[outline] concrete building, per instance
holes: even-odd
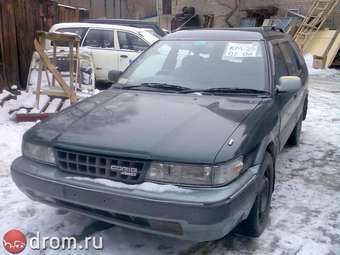
[[[226,16],[235,8],[237,9],[229,20],[229,23],[234,26],[239,26],[241,17],[245,17],[246,15],[245,9],[249,9],[262,8],[270,6],[274,6],[278,8],[278,16],[285,17],[288,9],[295,11],[302,14],[306,14],[314,1],[315,0],[157,0],[157,10],[161,17],[160,22],[163,27],[169,27],[169,16],[181,13],[183,6],[194,6],[198,15],[214,14],[214,26],[219,27],[224,27],[228,26],[225,21]],[[339,4],[327,22],[326,26],[336,30],[340,25],[340,4]],[[171,15],[167,13],[163,15],[162,11],[167,8],[163,8],[164,4],[169,5],[170,2],[171,8]]]
[[[246,16],[245,9],[265,8],[263,7],[274,6],[278,8],[278,16],[282,17],[286,16],[288,9],[293,10],[299,13],[303,14],[307,13],[314,0],[55,0],[61,3],[78,7],[83,7],[90,10],[90,17],[95,18],[99,17],[116,18],[124,18],[141,19],[153,17],[149,20],[159,23],[162,28],[170,29],[172,19],[176,14],[181,13],[184,6],[191,6],[195,7],[196,13],[201,17],[204,15],[214,14],[214,27],[239,26],[241,18]],[[325,26],[336,30],[340,25],[340,4],[332,14]],[[233,14],[228,21],[228,23],[224,22],[226,18],[233,10]]]

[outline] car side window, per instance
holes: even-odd
[[[131,33],[127,32],[118,31],[118,39],[120,47],[120,49],[130,50],[137,51],[142,51],[146,50],[149,46],[146,42],[137,36]]]
[[[59,28],[61,29],[57,29],[56,32],[65,33],[73,33],[79,35],[83,40],[84,35],[87,30],[87,28]],[[57,41],[55,42],[56,46],[63,47],[67,47],[70,45],[66,42],[63,42]],[[53,46],[52,43],[51,45]]]
[[[299,76],[301,72],[301,66],[297,57],[294,51],[288,42],[285,42],[280,44],[280,47],[282,51],[285,61],[287,64],[287,65],[289,72],[290,75],[295,76],[293,75]]]
[[[113,48],[115,47],[114,42],[114,32],[110,30],[91,29],[87,34],[85,39],[83,43],[83,47],[84,46],[99,48]]]
[[[289,76],[289,73],[287,65],[285,61],[284,62],[284,57],[280,48],[278,44],[273,44],[273,51],[275,66],[275,84],[278,84],[279,80],[280,77],[285,76]]]

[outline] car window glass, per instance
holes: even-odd
[[[297,45],[294,41],[291,41],[290,44],[293,49],[294,56],[296,57],[298,65],[299,71],[299,75],[302,80],[302,81],[305,86],[308,76],[308,72],[307,68],[305,64],[305,61],[302,55],[301,51]]]
[[[61,29],[57,29],[56,32],[63,33],[73,33],[79,35],[81,38],[82,39],[87,29],[88,28],[59,28]],[[69,46],[68,42],[64,42],[56,41],[56,46],[63,47],[67,47]]]
[[[280,47],[286,63],[287,63],[288,70],[290,75],[297,75],[299,74],[299,70],[301,70],[299,62],[296,55],[291,47],[288,42],[286,42],[280,44]]]
[[[283,76],[288,76],[289,74],[287,66],[285,60],[284,62],[284,57],[278,45],[279,44],[274,44],[273,47],[273,51],[275,66],[275,84],[278,84],[279,78]]]
[[[166,46],[168,45],[163,45],[162,47],[158,48],[157,52],[148,58],[143,65],[140,65],[137,72],[140,74],[139,79],[143,80],[144,79],[153,75],[156,73],[161,73],[163,68],[165,70],[164,65],[165,61],[170,51],[170,47]]]
[[[183,86],[196,89],[219,88],[245,88],[263,90],[269,90],[266,81],[266,63],[264,43],[256,41],[243,42],[235,41],[192,41],[188,40],[186,41],[161,41],[155,44],[133,63],[127,70],[122,77],[128,84],[134,85],[144,83],[165,83]]]
[[[86,36],[85,40],[84,41],[83,46],[86,46],[98,48],[114,48],[114,32],[110,30],[103,30],[95,29],[91,29]]]
[[[120,49],[130,50],[137,51],[142,51],[146,50],[149,46],[146,42],[137,36],[131,33],[127,32],[118,31],[118,39],[120,47]]]

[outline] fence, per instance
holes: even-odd
[[[48,30],[51,25],[60,22],[70,22],[77,21],[90,17],[86,9],[75,8],[68,6],[61,5],[51,0],[0,0],[0,90],[16,83],[21,89],[25,87],[31,59],[33,51],[33,42],[36,30]]]

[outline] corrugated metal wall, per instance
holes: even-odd
[[[79,19],[88,17],[88,11],[75,8],[60,6],[54,1],[47,0],[43,1],[39,0],[1,0],[0,3],[0,89],[6,87],[16,84],[21,87],[25,87],[27,77],[30,63],[33,51],[33,41],[37,30],[47,30],[55,23],[66,21],[78,21]]]

